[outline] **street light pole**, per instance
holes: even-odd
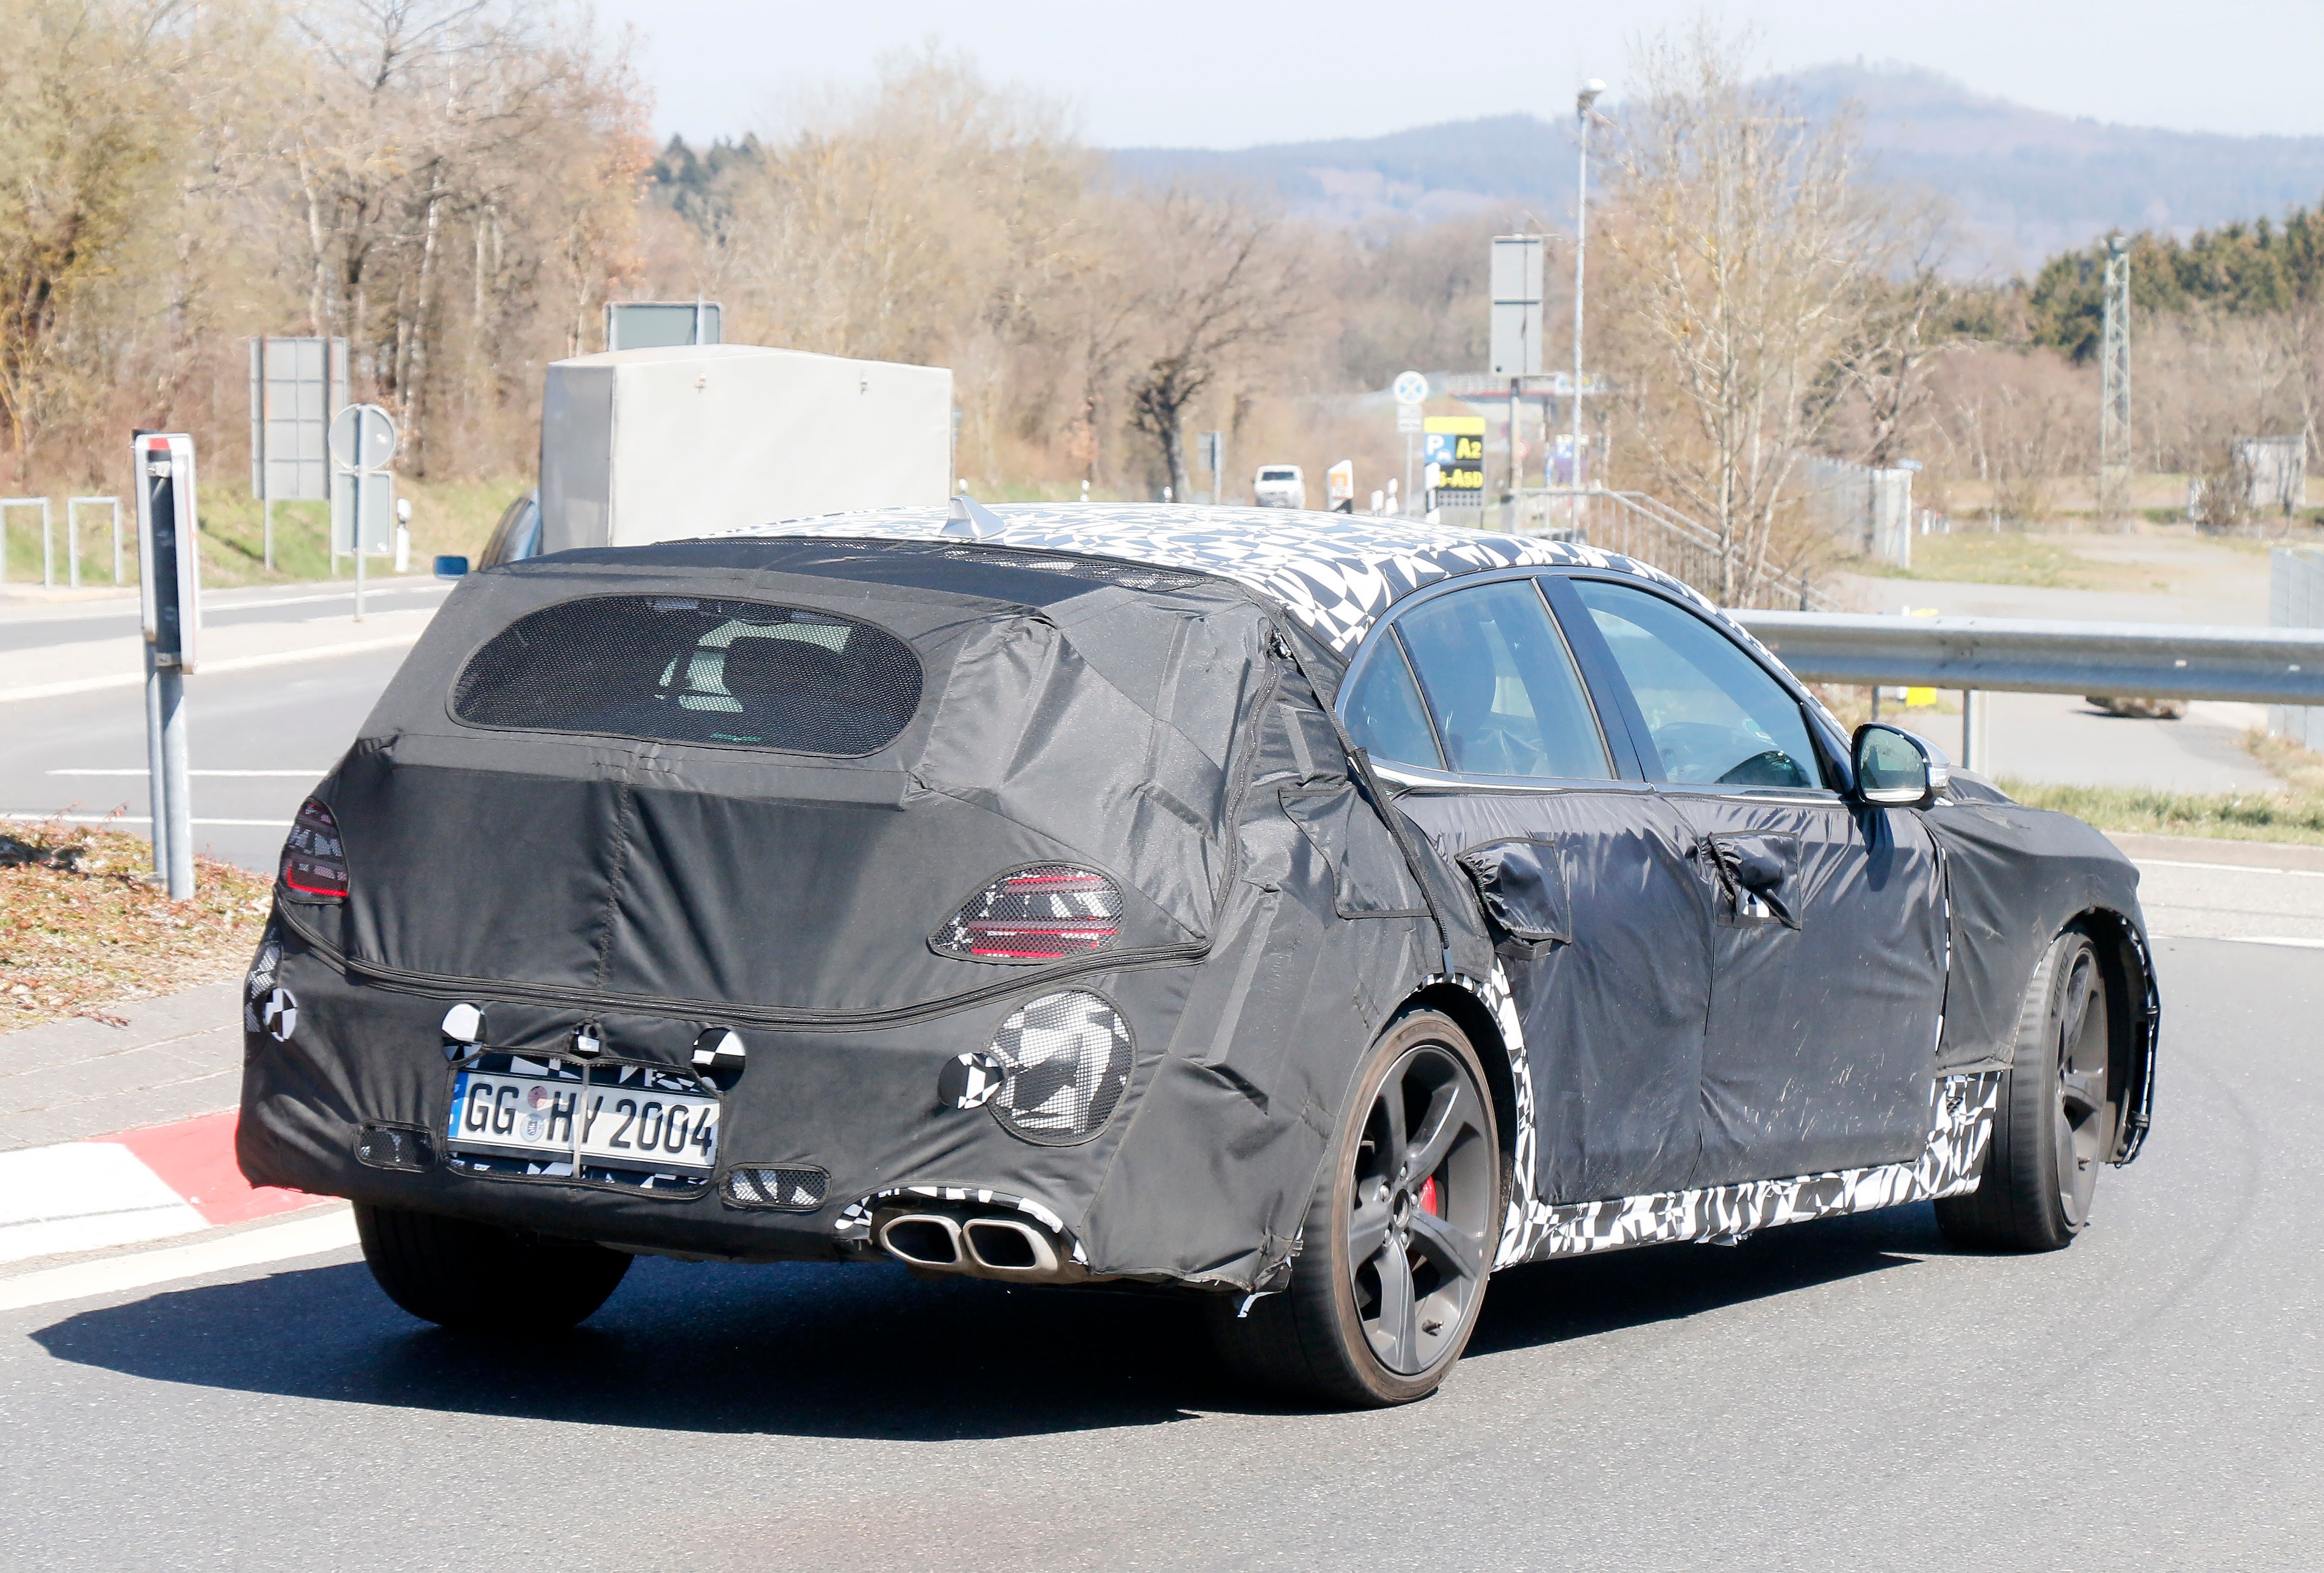
[[[1583,482],[1582,430],[1584,291],[1588,154],[1590,125],[1593,101],[1605,91],[1605,82],[1595,78],[1585,80],[1577,93],[1576,110],[1580,143],[1577,190],[1573,346],[1573,384],[1572,399],[1572,484],[1579,488]]]

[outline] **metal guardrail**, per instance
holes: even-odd
[[[1727,556],[1715,531],[1646,493],[1589,488],[1523,488],[1511,499],[1516,528],[1523,532],[1571,532],[1592,546],[1646,562],[1716,597],[1725,577],[1721,569]],[[1748,606],[1796,607],[1805,611],[1831,611],[1839,604],[1815,588],[1800,574],[1771,569],[1758,574],[1738,601]]]
[[[1803,680],[1872,685],[2236,701],[2285,705],[2324,705],[2324,630],[1955,617],[1912,617],[1739,609],[1729,613]]]

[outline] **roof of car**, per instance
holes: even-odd
[[[1335,651],[1348,652],[1377,618],[1406,594],[1454,575],[1521,566],[1592,566],[1627,572],[1695,594],[1650,566],[1580,543],[1383,516],[1179,504],[1041,504],[990,505],[1003,528],[962,543],[1082,553],[1215,575],[1251,587],[1284,606]],[[781,536],[929,540],[941,536],[948,515],[943,507],[873,509],[721,531],[719,536]]]

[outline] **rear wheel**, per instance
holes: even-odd
[[[1494,1109],[1475,1051],[1456,1023],[1434,1011],[1417,1011],[1401,1017],[1368,1054],[1306,1218],[1291,1285],[1237,1315],[1240,1301],[1222,1300],[1212,1307],[1213,1332],[1229,1364],[1248,1379],[1314,1401],[1361,1408],[1407,1402],[1434,1392],[1465,1347],[1482,1304],[1502,1211],[1502,1170]]]
[[[2097,1176],[2115,1142],[2117,1108],[2109,1090],[2110,1020],[2105,977],[2089,936],[2070,928],[2057,939],[2037,968],[2024,1008],[2013,1068],[2006,1073],[1982,1177],[1977,1191],[1935,1202],[1938,1221],[1947,1238],[1958,1245],[1982,1250],[2032,1252],[2061,1249],[2088,1225]]]
[[[377,1283],[400,1308],[423,1319],[461,1331],[522,1332],[570,1328],[598,1309],[627,1272],[632,1257],[595,1244],[540,1238],[507,1229],[431,1214],[357,1205],[354,1210],[366,1262]]]

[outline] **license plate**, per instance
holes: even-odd
[[[568,1161],[583,1174],[597,1170],[648,1170],[706,1176],[715,1166],[720,1106],[716,1097],[669,1090],[671,1073],[631,1066],[591,1066],[578,1075],[571,1061],[551,1062],[539,1075],[523,1069],[457,1071],[455,1078],[446,1139],[456,1150]]]

